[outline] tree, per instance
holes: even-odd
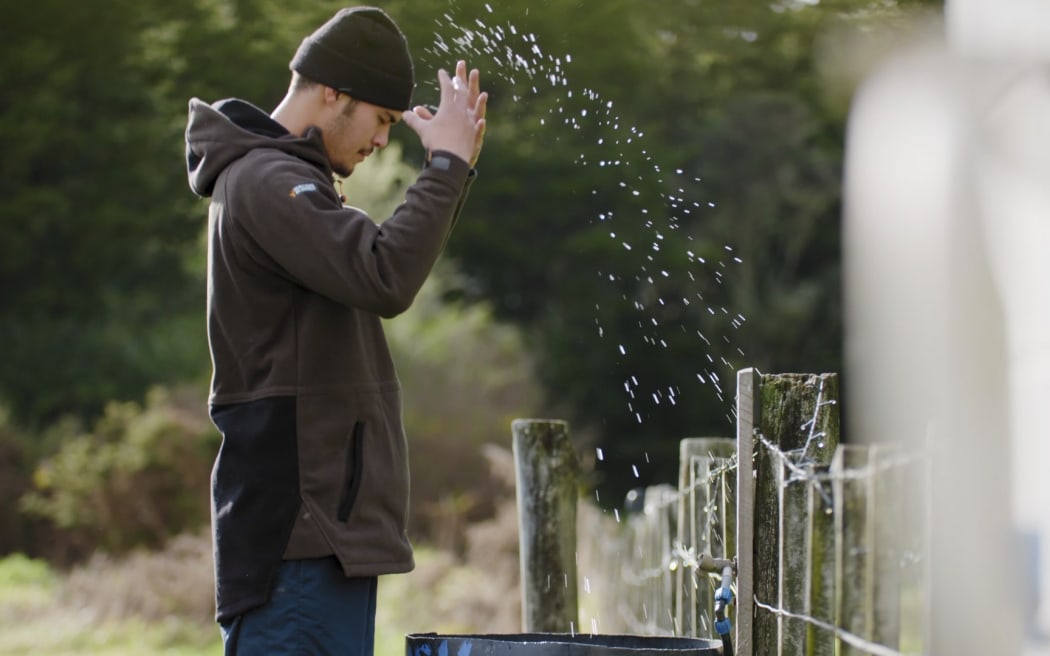
[[[0,138],[8,145],[0,167],[0,339],[5,345],[5,362],[0,371],[0,393],[20,419],[45,421],[63,412],[98,409],[106,399],[139,395],[161,367],[169,374],[190,374],[185,361],[202,353],[183,333],[190,330],[180,313],[202,301],[200,281],[184,268],[185,249],[197,241],[200,223],[171,192],[169,163],[181,160],[172,140],[173,124],[161,111],[142,63],[135,58],[136,32],[141,29],[142,3],[112,2],[103,18],[106,29],[84,29],[101,18],[93,4],[41,0],[11,13],[1,55],[5,64],[0,75],[6,94],[0,109]]]
[[[463,57],[484,70],[491,118],[479,181],[448,248],[465,275],[444,297],[489,302],[497,318],[523,327],[550,399],[568,408],[579,433],[594,431],[606,457],[597,464],[603,499],[615,504],[628,486],[673,476],[676,445],[681,436],[729,432],[735,368],[752,365],[768,371],[839,369],[838,250],[839,176],[845,106],[827,102],[813,46],[835,20],[870,21],[897,12],[895,3],[854,0],[743,2],[736,0],[612,0],[601,4],[551,0],[534,7],[467,0],[423,4],[392,0],[384,6],[404,28],[416,57],[417,102],[436,103],[435,70]],[[18,417],[43,422],[64,412],[97,413],[107,399],[136,399],[151,384],[202,375],[207,369],[203,329],[203,205],[185,189],[182,136],[187,98],[243,97],[265,108],[277,104],[287,84],[289,59],[300,39],[342,5],[327,1],[290,9],[275,0],[112,1],[106,8],[41,0],[10,15],[0,79],[8,93],[0,103],[0,134],[8,146],[0,174],[0,334],[10,354],[0,370],[0,394]],[[406,135],[405,158],[414,165],[423,159],[416,138]]]
[[[490,128],[480,166],[483,173],[450,247],[469,278],[460,293],[492,302],[498,313],[526,327],[549,395],[574,409],[573,422],[597,430],[604,457],[596,463],[599,493],[605,503],[617,504],[628,487],[674,477],[678,439],[685,436],[731,434],[735,369],[750,365],[768,371],[840,369],[839,216],[844,107],[826,102],[815,52],[816,41],[838,20],[871,20],[896,13],[895,5],[858,0],[767,3],[712,0],[617,1],[600,5],[550,1],[535,10],[498,8],[480,0],[456,0],[438,17],[417,13],[407,27],[411,43],[423,43],[422,70],[463,58],[481,63],[491,95]]]
[[[263,104],[279,100],[288,80],[287,61],[304,29],[295,18],[314,25],[328,15],[324,8],[293,15],[268,0],[235,0],[178,2],[115,0],[104,5],[41,0],[9,13],[0,53],[4,62],[0,76],[6,94],[0,104],[0,137],[7,146],[0,167],[0,342],[6,346],[0,374],[0,398],[20,421],[41,425],[69,412],[90,420],[110,400],[138,400],[153,383],[202,378],[208,367],[204,329],[204,204],[194,200],[186,185],[183,134],[188,99],[196,94],[211,100],[239,94]]]

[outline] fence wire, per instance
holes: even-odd
[[[737,455],[691,458],[683,465],[683,477],[678,488],[659,486],[646,490],[643,510],[616,518],[602,514],[603,531],[589,529],[581,533],[580,544],[599,561],[587,587],[591,589],[596,578],[602,578],[602,595],[608,600],[591,620],[591,628],[648,635],[676,635],[715,639],[710,601],[720,581],[717,574],[709,571],[713,552],[736,544],[724,531],[736,507],[724,507],[735,485]],[[841,514],[833,500],[835,485],[872,485],[878,477],[897,472],[924,471],[929,462],[929,453],[882,449],[859,467],[826,471],[801,461],[799,451],[784,452],[759,433],[755,442],[785,467],[784,485],[805,485],[821,498],[826,509]],[[879,656],[902,656],[915,653],[859,635],[835,622],[782,606],[767,599],[755,599],[756,607],[781,619],[800,621],[858,651]],[[925,533],[918,531],[902,540],[895,557],[900,571],[925,568]],[[908,590],[902,614],[911,613],[921,625],[923,611],[921,590]],[[816,415],[801,428],[808,431],[806,445],[821,438]],[[837,554],[836,585],[841,589],[842,563],[859,554]],[[835,402],[818,400],[817,410]],[[736,553],[716,554],[732,560]],[[905,640],[921,643],[913,634]],[[899,580],[917,580],[912,575]]]

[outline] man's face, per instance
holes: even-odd
[[[401,119],[402,112],[384,108],[361,101],[355,101],[344,94],[340,94],[338,104],[328,120],[321,125],[325,146],[333,171],[341,177],[349,176],[357,164],[362,161],[377,148],[382,148],[388,143],[390,127]]]

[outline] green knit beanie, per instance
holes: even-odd
[[[391,18],[381,9],[374,7],[344,8],[304,40],[290,62],[290,68],[306,78],[341,91],[356,99],[386,108],[405,111],[410,108],[414,82],[413,65],[406,38]]]

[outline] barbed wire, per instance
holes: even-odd
[[[874,643],[834,625],[822,620],[769,605],[762,602],[756,596],[753,600],[757,606],[778,616],[803,621],[826,631],[833,633],[838,639],[866,652],[874,656],[919,656],[908,652],[901,652],[880,644]]]
[[[703,551],[704,545],[724,545],[724,498],[738,468],[738,454],[716,456],[710,452],[706,455],[691,455],[688,460],[689,474],[677,489],[670,486],[649,488],[641,513],[629,515],[626,522],[617,521],[629,542],[633,551],[643,550],[647,557],[620,557],[615,575],[628,590],[616,600],[615,613],[628,631],[679,635],[684,628],[697,636],[711,627],[711,620],[706,611],[685,620],[675,604],[682,601],[682,591],[675,592],[681,586],[690,586],[694,589],[684,597],[689,605],[696,603],[694,595],[698,582],[712,577],[711,555]],[[810,459],[802,460],[797,456],[825,435],[818,428],[821,408],[835,404],[833,400],[824,400],[820,391],[813,416],[799,428],[808,432],[803,449],[784,452],[758,430],[755,441],[789,472],[789,482],[814,486],[829,508],[833,507],[830,491],[833,482],[872,479],[887,472],[928,464],[934,454],[930,449],[876,448],[873,456],[864,465],[830,469]],[[755,599],[756,605],[776,615],[804,621],[833,634],[841,641],[875,656],[907,656],[904,652],[868,641],[826,621],[772,606]],[[688,503],[689,524],[677,525],[673,511]],[[917,552],[906,551],[900,567],[910,566],[925,558]],[[657,598],[669,590],[671,594],[665,603]],[[673,534],[678,536],[668,544],[663,541]]]

